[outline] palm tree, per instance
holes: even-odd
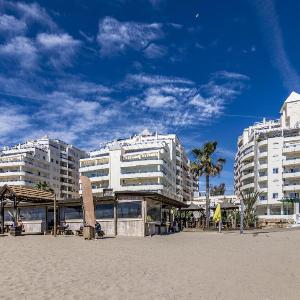
[[[250,189],[243,192],[241,192],[241,196],[243,203],[244,201],[245,208],[243,214],[244,212],[244,223],[246,228],[249,228],[250,226],[254,226],[256,219],[256,211],[255,213],[256,205],[257,201],[261,193],[252,189]]]
[[[48,182],[42,181],[44,182],[39,182],[36,184],[36,188],[40,190],[47,191],[52,191],[52,190],[48,184],[46,183]]]
[[[215,176],[220,174],[226,161],[224,158],[220,158],[216,159],[215,157],[215,153],[217,146],[217,141],[206,142],[201,148],[196,148],[192,150],[195,159],[192,164],[191,169],[194,174],[199,177],[204,175],[206,180],[206,228],[209,228],[210,212],[210,177]]]

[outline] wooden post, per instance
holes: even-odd
[[[5,222],[4,215],[4,206],[3,199],[0,199],[1,201],[1,234],[4,234],[4,220]]]
[[[117,236],[117,202],[118,201],[114,200],[114,235]]]
[[[54,232],[54,237],[56,237],[57,227],[56,221],[57,223],[56,216],[56,194],[54,194],[54,205],[53,214],[54,224],[53,228]]]
[[[17,216],[18,218],[17,209],[17,201],[15,196],[14,199],[14,227],[18,226],[17,225]]]

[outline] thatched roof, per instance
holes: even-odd
[[[188,207],[184,208],[182,208],[182,211],[197,211],[204,210],[204,208],[193,203],[191,203]]]
[[[54,195],[52,192],[36,189],[31,187],[23,186],[12,186],[4,185],[0,190],[0,198],[3,199],[11,199],[16,198],[19,203],[19,201],[32,202],[52,202],[54,199]]]

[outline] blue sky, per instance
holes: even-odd
[[[54,138],[59,138],[85,149],[94,149],[102,142],[116,138],[125,137],[147,128],[153,131],[178,134],[188,151],[210,140],[217,140],[219,144],[218,155],[227,158],[225,170],[220,178],[216,178],[214,182],[226,182],[228,190],[232,189],[232,170],[237,138],[243,128],[263,118],[277,118],[281,103],[293,89],[299,92],[300,44],[297,38],[300,33],[298,22],[300,2],[291,0],[281,1],[262,0],[234,1],[119,0],[113,1],[85,0],[64,1],[58,0],[26,2],[0,0],[0,102],[2,111],[0,117],[0,146],[9,145],[47,134]]]

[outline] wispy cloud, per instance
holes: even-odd
[[[5,37],[13,35],[17,35],[22,34],[27,30],[27,25],[23,20],[19,20],[13,16],[12,15],[2,14],[4,15],[0,15],[0,32],[1,34],[5,34]]]
[[[153,59],[160,58],[166,55],[167,53],[167,48],[165,46],[161,46],[154,43],[151,43],[144,51],[144,55],[148,58]]]
[[[23,20],[30,22],[37,22],[37,23],[45,25],[53,29],[57,28],[56,24],[46,10],[37,3],[36,2],[30,3],[20,2],[16,1],[12,1],[0,0],[0,3],[3,8],[6,9],[16,12],[20,17]]]
[[[81,43],[80,41],[75,39],[66,33],[60,34],[54,34],[42,33],[37,35],[37,42],[41,50],[47,53],[52,64],[56,67],[63,65],[69,65],[73,57],[77,51]]]
[[[12,39],[5,44],[1,45],[0,46],[0,56],[2,56],[2,60],[4,58],[15,61],[19,62],[21,67],[25,69],[31,69],[36,67],[37,59],[37,50],[34,43],[29,38],[21,36],[19,36]]]
[[[280,74],[285,86],[289,91],[294,90],[300,91],[300,79],[299,75],[292,65],[286,52],[281,28],[278,19],[276,11],[274,4],[272,0],[257,0],[249,2],[255,7],[258,14],[260,23],[262,30],[263,35],[271,57],[272,62]]]
[[[150,23],[152,24],[133,22],[121,22],[114,18],[110,17],[106,17],[99,21],[99,30],[97,40],[100,46],[100,51],[101,55],[106,56],[119,54],[129,49],[138,50],[142,50],[147,48],[150,44],[150,43],[160,39],[163,35],[162,29],[162,25],[158,23]]]

